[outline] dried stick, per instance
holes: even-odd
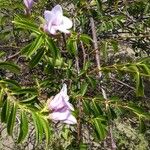
[[[80,98],[79,97],[78,102],[77,106],[78,104],[79,113],[77,123],[78,121],[77,126],[77,138],[78,142],[77,140],[78,146],[80,144],[81,140],[82,136],[81,138],[82,134],[81,136],[82,126],[81,122],[82,112],[82,103]],[[75,62],[77,73],[78,76],[80,72],[79,62],[78,53],[75,57]],[[76,29],[75,19],[73,19],[74,28],[74,32]],[[77,85],[78,89],[80,89],[80,83],[79,81]],[[77,43],[76,45],[76,51],[77,49]]]
[[[92,32],[93,40],[93,44],[95,51],[95,56],[97,67],[99,71],[98,72],[99,77],[100,81],[102,77],[102,72],[100,70],[101,66],[100,61],[101,63],[100,58],[100,54],[98,49],[98,45],[96,33],[96,29],[93,17],[90,17],[90,20]],[[112,150],[116,150],[116,145],[113,138],[112,129],[112,125],[111,125],[109,130],[110,134],[111,142],[111,148]],[[101,84],[101,88],[102,94],[105,100],[107,101],[107,97],[106,92]],[[107,105],[106,108],[107,110]]]

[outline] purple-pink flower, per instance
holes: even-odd
[[[24,3],[26,7],[26,14],[29,14],[31,11],[34,1],[35,0],[23,0]]]
[[[56,5],[51,11],[46,10],[44,13],[44,15],[46,22],[44,26],[44,30],[50,33],[51,34],[55,35],[57,30],[64,33],[68,33],[67,34],[71,32],[67,29],[70,29],[72,26],[72,21],[68,18],[64,16],[63,15],[62,7],[60,5]]]
[[[72,115],[71,111],[75,110],[74,109],[71,103],[69,103],[69,96],[67,94],[67,85],[65,84],[63,84],[63,86],[60,92],[56,95],[55,96],[48,104],[48,108],[51,112],[49,116],[51,120],[52,119],[55,123],[57,121],[61,121],[68,124],[76,124],[77,122],[76,118]]]

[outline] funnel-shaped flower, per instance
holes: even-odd
[[[68,85],[64,84],[60,92],[49,102],[48,107],[50,111],[51,109],[52,113],[51,112],[50,117],[54,122],[57,121],[63,121],[64,123],[71,124],[76,124],[77,120],[76,119],[71,113],[74,109],[71,103],[69,103],[69,96],[67,94],[67,86]]]
[[[54,35],[55,35],[57,30],[58,30],[65,33],[69,33],[71,32],[67,29],[70,29],[72,26],[72,21],[68,18],[64,16],[63,15],[62,7],[60,5],[56,5],[51,11],[46,10],[44,13],[45,21],[46,19],[46,24],[44,26],[44,30]]]
[[[24,3],[26,7],[26,12],[28,15],[31,11],[34,1],[35,0],[23,0]]]

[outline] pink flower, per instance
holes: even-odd
[[[71,103],[69,103],[69,96],[67,94],[67,85],[65,84],[63,84],[63,86],[60,92],[49,102],[48,107],[52,112],[50,115],[50,117],[54,122],[59,121],[61,121],[68,124],[76,124],[77,122],[76,118],[71,114],[71,111],[75,110],[74,109]]]
[[[56,5],[51,11],[46,10],[44,13],[45,21],[46,19],[46,24],[44,26],[44,30],[54,35],[55,35],[57,30],[58,30],[62,32],[67,33],[67,34],[71,32],[67,29],[70,29],[72,26],[72,21],[68,18],[64,16],[63,15],[62,7],[60,5]]]

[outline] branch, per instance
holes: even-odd
[[[95,56],[97,67],[99,71],[98,72],[99,77],[100,81],[102,77],[102,72],[100,71],[101,69],[100,58],[100,54],[98,48],[97,38],[96,33],[96,29],[93,17],[90,17],[91,29],[92,29],[93,43],[95,51]],[[109,128],[111,143],[111,148],[112,150],[116,150],[116,144],[115,144],[112,132],[112,122],[110,128],[110,130]],[[102,94],[105,100],[108,101],[107,98],[106,92],[101,84],[101,88]],[[107,110],[107,106],[106,104],[106,108]],[[102,81],[101,82],[102,84]]]

